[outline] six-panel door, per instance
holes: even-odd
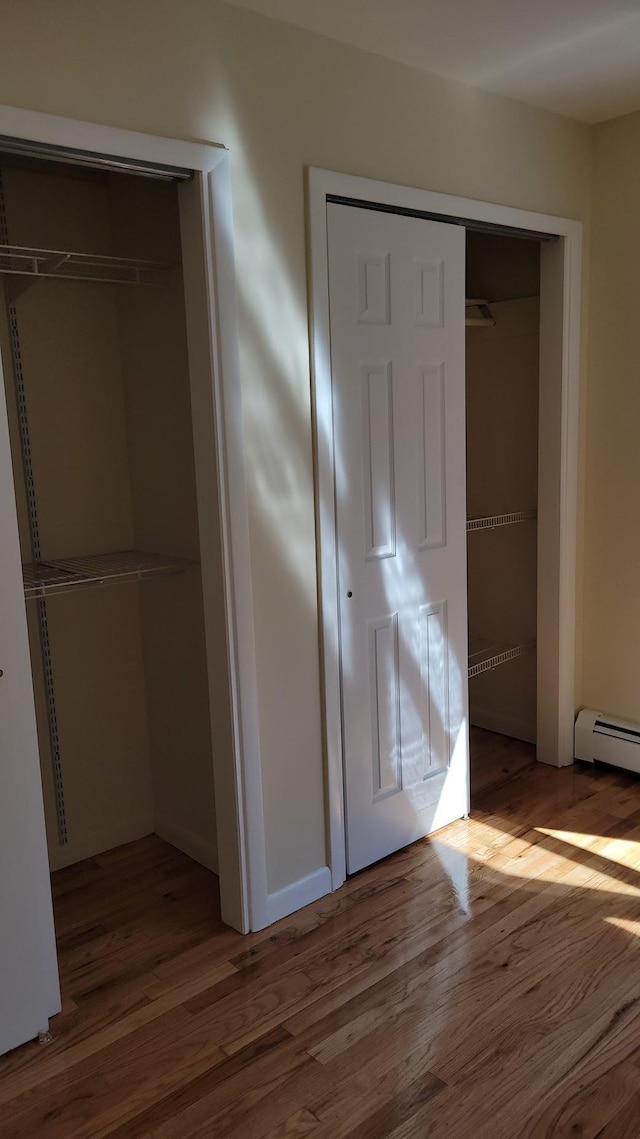
[[[328,204],[331,351],[334,412],[341,669],[348,867],[350,873],[465,814],[468,807],[467,651],[466,584],[464,366],[464,230],[460,227],[339,204]]]

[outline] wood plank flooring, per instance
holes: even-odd
[[[640,1139],[640,781],[624,773],[576,767],[560,771],[535,764],[529,746],[474,732],[474,806],[470,821],[461,821],[352,878],[340,891],[266,931],[244,938],[221,925],[213,875],[153,836],[53,875],[65,1008],[52,1023],[53,1043],[28,1045],[0,1059],[0,1136],[4,1139],[275,1139],[306,1136],[318,1139],[529,1139],[573,1137]]]

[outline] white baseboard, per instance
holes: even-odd
[[[533,744],[536,742],[536,726],[519,719],[484,709],[474,708],[470,708],[470,722],[472,726],[501,734]]]
[[[49,863],[51,871],[59,870],[118,846],[137,840],[154,832],[153,816],[150,814],[122,821],[118,824],[102,831],[94,831],[71,839],[66,845],[52,844],[49,849]]]
[[[217,875],[219,874],[218,854],[216,844],[203,838],[188,828],[184,827],[165,817],[156,816],[152,829],[158,836],[178,849]]]
[[[331,892],[332,886],[331,872],[329,867],[324,866],[288,886],[269,895],[267,901],[267,924],[271,924],[316,901]]]

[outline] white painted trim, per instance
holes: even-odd
[[[564,242],[563,339],[562,353],[561,466],[560,477],[561,499],[560,503],[559,610],[559,680],[558,766],[568,766],[574,762],[574,729],[576,706],[575,684],[577,543],[578,539],[578,480],[579,456],[582,240],[581,230],[577,236],[566,235]]]
[[[326,756],[326,791],[328,802],[329,849],[333,891],[346,880],[346,831],[342,748],[342,720],[339,657],[339,614],[334,473],[334,442],[330,336],[326,203],[326,190],[322,184],[321,172],[310,170],[309,177],[311,312],[314,459],[316,486],[316,517],[321,639],[322,686]]]
[[[216,783],[234,787],[236,794],[217,804],[217,817],[231,818],[237,838],[220,852],[221,895],[226,898],[226,920],[244,932],[266,925],[267,895],[252,602],[248,532],[248,506],[245,483],[235,309],[236,296],[228,151],[224,147],[157,137],[0,105],[0,134],[29,140],[193,169],[201,175],[201,222],[205,271],[202,283],[207,290],[205,301],[209,312],[210,352],[209,384],[212,380],[214,417],[210,446],[216,457],[216,474],[220,491],[224,571],[225,606],[234,733],[232,757],[218,756]]]
[[[149,135],[79,120],[75,120],[0,104],[0,134],[55,146],[67,147],[203,171],[212,170],[226,153],[226,148],[217,143],[203,144]]]
[[[500,205],[390,184],[313,168],[308,171],[308,197],[311,295],[310,300],[317,502],[318,564],[321,613],[324,717],[326,740],[326,779],[328,806],[330,859],[333,890],[345,881],[345,832],[338,636],[337,557],[335,533],[334,443],[329,329],[329,298],[326,199],[329,194],[556,235],[562,240],[543,249],[560,251],[563,270],[550,273],[562,290],[560,430],[549,420],[541,424],[541,436],[555,435],[561,450],[557,479],[559,509],[553,535],[558,557],[553,603],[557,608],[558,635],[553,683],[557,692],[551,733],[552,745],[539,757],[559,765],[573,762],[573,742],[575,651],[575,576],[577,521],[577,437],[578,433],[581,222]],[[548,364],[541,350],[541,369]],[[541,339],[544,304],[541,296]],[[551,265],[553,254],[544,253]]]
[[[154,822],[151,812],[121,820],[118,824],[101,830],[86,833],[64,846],[54,843],[49,852],[49,863],[51,871],[58,870],[118,846],[141,839],[154,832]]]
[[[267,910],[267,925],[275,922],[320,899],[332,891],[332,875],[329,867],[325,866],[283,888],[269,895]]]
[[[245,932],[267,926],[267,899],[266,854],[258,714],[258,704],[247,497],[245,481],[243,432],[238,346],[231,188],[228,155],[224,154],[200,184],[180,186],[181,201],[198,194],[206,248],[211,252],[205,269],[209,302],[204,316],[207,326],[196,349],[199,356],[206,334],[207,354],[213,356],[213,390],[200,393],[205,397],[199,407],[204,422],[214,419],[215,453],[207,445],[196,447],[200,481],[199,496],[206,510],[208,480],[217,480],[222,544],[234,750],[238,759],[232,769],[218,767],[216,774],[216,810],[219,850],[222,919]],[[234,849],[233,865],[228,863],[226,878],[222,875],[225,853]],[[238,890],[242,892],[242,910],[238,910]],[[213,397],[213,417],[206,397]],[[196,413],[193,432],[199,433]],[[212,624],[211,636],[218,635]]]
[[[328,194],[336,195],[439,214],[543,233],[549,233],[581,240],[582,224],[575,220],[523,210],[517,208],[424,190],[411,188],[323,170],[309,167],[308,174],[310,205],[323,207]],[[317,222],[317,211],[313,209],[310,217]]]
[[[218,853],[215,844],[209,843],[195,832],[174,822],[170,818],[156,815],[154,820],[153,831],[156,835],[217,875],[219,871],[218,864]]]
[[[581,241],[566,235],[560,243],[541,247],[539,432],[538,455],[538,556],[537,687],[538,693],[537,758],[555,767],[573,764],[573,735],[575,712],[575,661],[577,502]]]

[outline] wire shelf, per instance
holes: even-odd
[[[476,637],[470,637],[469,644],[468,675],[469,679],[487,671],[492,670],[509,661],[521,656],[535,648],[535,640],[515,646],[496,643]]]
[[[466,526],[467,532],[488,529],[494,529],[502,526],[515,524],[529,520],[533,520],[537,518],[537,513],[534,509],[527,511],[521,511],[467,519]]]
[[[496,322],[489,307],[489,302],[485,299],[475,299],[471,298],[465,300],[465,325],[468,327],[491,327],[495,326]],[[479,315],[475,316],[467,315],[467,311],[476,309]]]
[[[5,274],[41,278],[66,279],[119,284],[151,284],[161,282],[163,273],[172,266],[158,262],[96,254],[15,246],[0,243],[0,273]]]
[[[147,580],[157,577],[181,573],[197,563],[184,559],[137,551],[124,551],[107,554],[34,563],[23,565],[24,594],[26,599],[43,598],[58,594],[64,594],[91,587],[114,585]]]

